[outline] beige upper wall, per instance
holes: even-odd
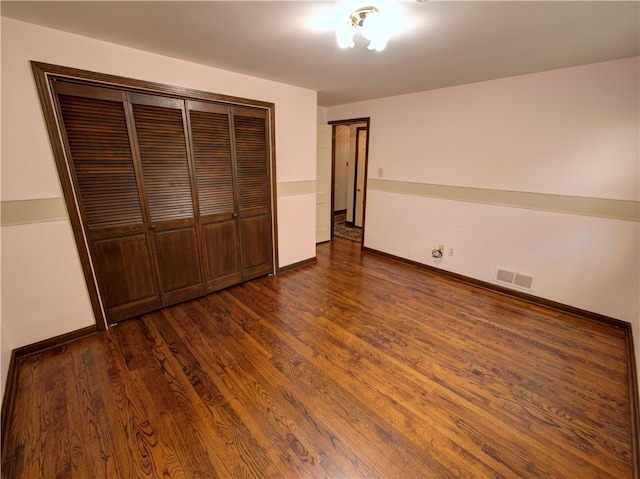
[[[310,158],[309,147],[315,144],[315,135],[317,94],[313,91],[203,66],[54,30],[2,17],[2,91],[3,135],[2,151],[10,156],[22,155],[23,161],[3,161],[2,200],[11,200],[60,197],[61,193],[51,156],[51,149],[46,136],[32,133],[43,129],[41,108],[34,87],[29,61],[33,60],[195,89],[276,103],[277,182],[314,180],[315,176],[315,160]]]
[[[638,201],[640,195],[639,134],[638,127],[639,105],[639,57],[508,78],[328,108],[328,121],[371,115],[370,172],[383,166],[386,178],[423,183],[605,198]]]

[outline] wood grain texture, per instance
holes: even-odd
[[[467,478],[634,478],[626,333],[620,328],[552,310],[441,277],[379,255],[361,253],[357,243],[338,239],[317,247],[317,263],[276,276],[265,277],[118,324],[103,333],[24,358],[19,367],[17,393],[3,445],[2,477],[139,478],[291,478],[296,477]]]

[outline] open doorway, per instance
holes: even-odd
[[[369,118],[354,119],[329,122],[332,126],[332,193],[333,235],[362,243],[364,235],[366,184],[368,156],[369,124]]]

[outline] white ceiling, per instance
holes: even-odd
[[[587,1],[433,1],[426,2],[404,1],[398,2],[409,25],[407,32],[391,39],[383,52],[370,51],[359,41],[353,49],[342,50],[337,47],[334,31],[310,28],[314,18],[336,9],[337,1],[106,1],[61,2],[57,1],[1,1],[1,15],[8,17],[197,63],[302,87],[318,91],[318,105],[328,106],[621,58],[640,55],[640,1]]]

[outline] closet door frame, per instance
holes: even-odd
[[[272,254],[271,274],[277,274],[278,268],[277,207],[275,141],[275,105],[272,103],[219,94],[187,88],[152,82],[44,63],[32,61],[31,66],[46,126],[78,252],[98,330],[105,330],[108,326],[106,315],[101,302],[99,288],[89,249],[85,227],[82,220],[78,203],[79,193],[74,189],[69,161],[63,138],[60,132],[61,126],[57,111],[53,82],[57,79],[95,86],[117,89],[132,92],[161,95],[184,100],[192,100],[210,102],[232,106],[246,106],[265,110],[267,117],[271,208]]]

